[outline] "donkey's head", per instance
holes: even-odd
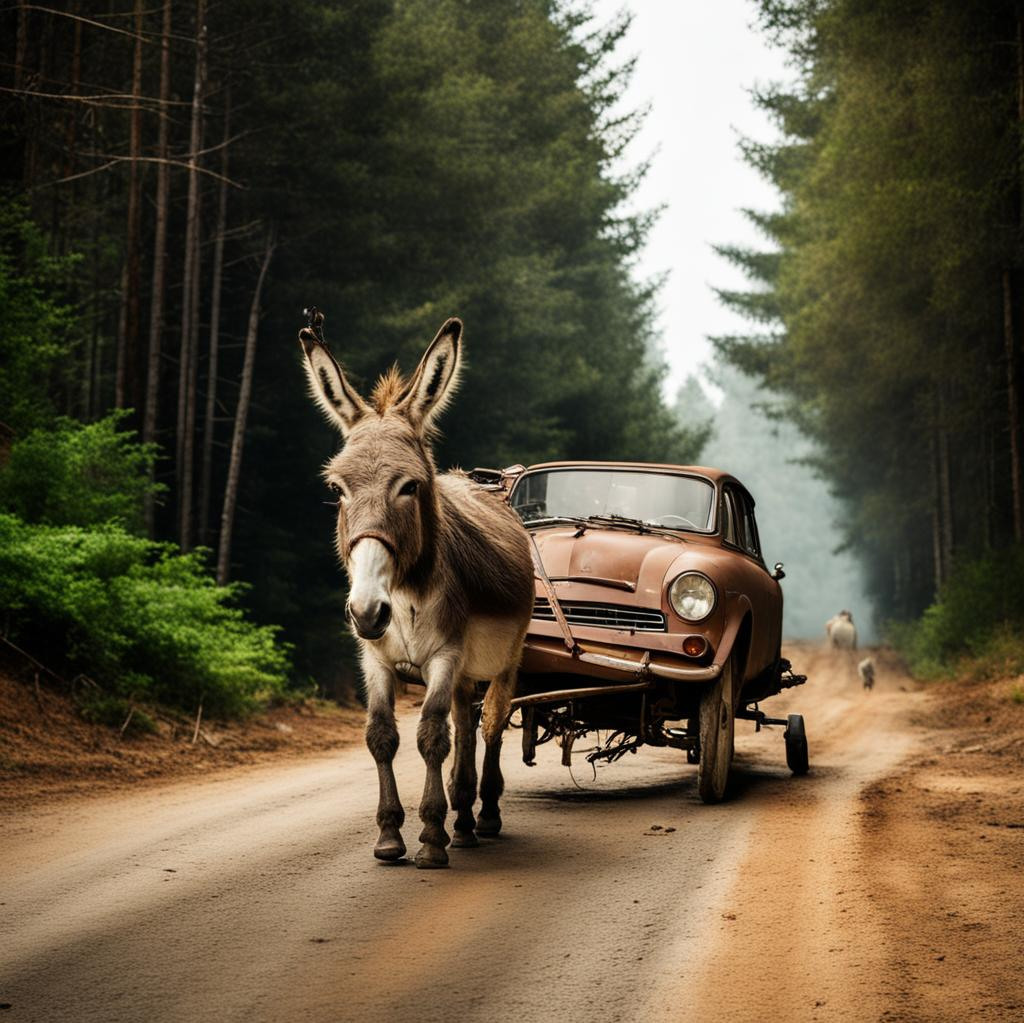
[[[345,438],[344,449],[327,463],[323,477],[339,496],[336,547],[350,578],[348,613],[358,636],[372,641],[383,636],[391,620],[391,590],[399,584],[421,585],[429,575],[434,563],[437,508],[436,471],[430,449],[436,419],[454,391],[458,379],[462,322],[449,318],[428,347],[414,375],[406,382],[395,367],[381,378],[367,401],[351,385],[339,364],[311,329],[300,331],[312,396]]]

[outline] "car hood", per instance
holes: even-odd
[[[639,534],[617,529],[589,528],[578,538],[576,527],[553,527],[535,531],[536,542],[546,571],[559,593],[573,584],[598,586],[604,593],[595,595],[595,599],[660,608],[667,574],[688,546],[684,540],[657,534]]]

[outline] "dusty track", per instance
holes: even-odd
[[[705,808],[696,799],[694,773],[675,751],[646,750],[591,777],[584,764],[575,770],[583,790],[574,787],[551,747],[542,747],[539,767],[526,769],[507,744],[506,834],[473,850],[454,850],[448,872],[417,872],[411,865],[383,866],[371,860],[376,774],[364,749],[283,767],[262,767],[140,792],[65,803],[10,816],[0,824],[0,1003],[11,1004],[5,1018],[22,1021],[414,1021],[680,1020],[1012,1020],[1024,1016],[1020,969],[1020,831],[1008,831],[976,858],[969,826],[958,845],[942,826],[892,800],[922,781],[916,764],[931,733],[917,723],[928,699],[887,665],[873,694],[862,694],[848,670],[818,650],[799,649],[792,656],[813,678],[808,687],[771,702],[771,710],[802,709],[808,720],[813,774],[793,780],[785,769],[780,729],[755,735],[741,724],[734,801]],[[421,770],[407,716],[398,764],[399,786],[409,812],[405,839],[414,847]],[[969,960],[981,939],[987,972]]]

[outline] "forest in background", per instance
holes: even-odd
[[[769,413],[781,399],[753,378],[727,363],[719,362],[708,368],[713,382],[723,393],[717,406],[707,396],[697,378],[691,375],[677,393],[675,407],[681,423],[708,424],[708,437],[700,456],[704,464],[725,467],[739,478],[753,495],[763,556],[769,567],[779,560],[785,565],[783,637],[823,642],[825,621],[842,608],[852,611],[861,644],[875,643],[879,636],[873,605],[865,590],[859,558],[850,550],[836,550],[845,508],[831,493],[814,464],[818,448],[791,422]]]
[[[0,491],[10,538],[6,634],[43,655],[168,696],[149,668],[169,652],[188,660],[244,608],[255,618],[251,657],[234,681],[247,692],[279,690],[284,676],[341,696],[355,678],[343,624],[343,578],[332,548],[333,519],[318,470],[339,443],[307,398],[295,339],[305,305],[326,311],[328,337],[353,378],[365,387],[395,360],[410,369],[443,319],[456,313],[466,321],[467,363],[459,398],[445,417],[438,462],[493,465],[567,457],[693,461],[703,433],[681,428],[661,397],[662,372],[653,325],[654,288],[634,281],[629,270],[651,218],[621,212],[643,168],[619,178],[610,169],[638,122],[611,114],[631,67],[615,53],[629,20],[595,26],[581,4],[551,0],[246,0],[169,0],[160,6],[125,0],[103,8],[71,0],[58,9],[19,2],[2,13],[2,153],[0,411],[11,456]],[[169,587],[185,593],[165,634],[123,635],[122,622],[149,600],[166,600]],[[97,636],[90,601],[70,609],[61,595],[86,589],[99,577],[123,582],[122,602]],[[208,637],[186,635],[192,599],[211,601]],[[111,523],[96,511],[118,487],[128,494]],[[193,704],[215,680],[195,678],[180,702]],[[272,656],[262,626],[281,626]],[[97,656],[111,641],[120,654],[112,663]]]
[[[752,280],[749,291],[720,291],[723,300],[751,321],[751,333],[713,339],[721,358],[750,374],[778,398],[774,414],[787,417],[817,444],[815,464],[845,508],[840,542],[862,560],[871,598],[893,637],[921,671],[940,671],[962,655],[992,650],[1009,671],[1024,671],[1024,499],[1021,472],[1021,335],[1024,322],[1024,180],[1024,10],[1012,0],[979,3],[939,0],[757,0],[760,30],[789,53],[793,82],[755,89],[755,101],[772,116],[781,137],[774,143],[746,140],[743,155],[778,189],[783,203],[778,213],[748,213],[767,239],[763,249],[719,248]]]

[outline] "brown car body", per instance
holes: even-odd
[[[632,745],[674,745],[687,750],[692,762],[698,761],[700,703],[729,666],[731,714],[764,723],[772,721],[752,705],[804,679],[787,673],[790,665],[781,658],[783,603],[781,565],[770,573],[761,554],[752,497],[737,478],[716,468],[639,463],[573,461],[514,468],[501,473],[500,486],[515,507],[517,490],[532,474],[550,471],[597,470],[677,475],[700,479],[714,488],[713,511],[706,529],[631,525],[626,521],[524,522],[534,541],[536,597],[521,665],[518,706],[529,712],[533,738],[524,732],[524,759],[532,759],[535,712],[544,736],[560,735],[567,764],[566,742],[590,729],[611,729],[634,738]],[[700,622],[685,621],[672,606],[668,590],[678,575],[696,571],[712,583],[717,596],[712,611]]]
[[[638,631],[622,627],[570,625],[581,652],[597,652],[629,662],[620,667],[584,662],[567,650],[557,621],[534,618],[531,622],[521,671],[527,676],[576,675],[616,682],[634,676],[646,653],[649,673],[695,687],[714,678],[735,650],[742,666],[743,688],[747,690],[778,661],[781,644],[783,597],[778,581],[769,573],[755,541],[752,550],[723,535],[726,501],[743,502],[753,518],[754,501],[744,486],[732,475],[714,468],[630,463],[562,462],[532,466],[517,477],[509,493],[530,473],[555,469],[606,469],[686,475],[703,479],[715,487],[715,519],[712,531],[640,532],[594,526],[582,532],[573,524],[541,526],[532,531],[546,572],[562,606],[575,602],[658,611],[665,617],[665,631]],[[667,590],[677,575],[693,571],[707,576],[717,591],[716,606],[705,620],[695,623],[682,620],[670,605]],[[704,638],[708,647],[696,657],[683,653],[683,639],[696,635]],[[548,600],[544,582],[538,577],[536,597],[541,608]],[[536,680],[527,679],[527,686],[533,690]]]

